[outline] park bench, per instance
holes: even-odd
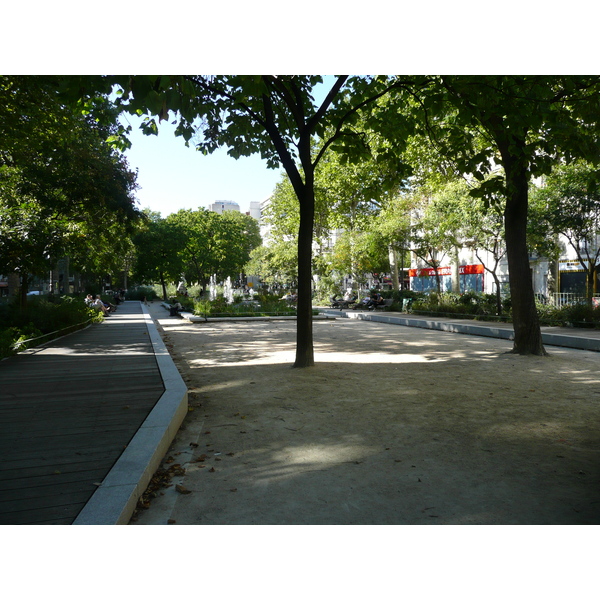
[[[393,303],[393,299],[383,299],[383,304],[376,306],[375,305],[375,310],[390,310],[392,303]]]

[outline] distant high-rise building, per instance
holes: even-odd
[[[262,218],[265,213],[265,211],[269,206],[271,202],[272,194],[259,203],[260,205],[260,209],[259,207],[261,219],[259,220],[261,237],[265,240],[267,239],[269,235],[271,230],[271,226],[265,223]]]
[[[227,210],[240,212],[240,207],[238,203],[231,201],[222,200],[224,201],[218,201],[214,203],[209,206],[209,210],[221,214]]]
[[[261,202],[259,201],[251,201],[249,204],[249,215],[258,221],[260,221],[261,215]]]

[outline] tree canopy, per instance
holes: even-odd
[[[545,179],[543,185],[534,191],[534,200],[543,206],[543,218],[550,233],[556,235],[561,234],[574,251],[581,266],[587,273],[586,293],[590,303],[594,292],[594,278],[597,265],[600,261],[600,192],[599,183],[600,171],[585,161],[577,161],[570,164],[557,165]]]
[[[258,223],[250,216],[230,211],[220,214],[200,208],[196,210],[183,209],[166,217],[159,231],[163,236],[169,237],[171,233],[175,233],[177,241],[176,246],[171,238],[163,241],[169,250],[176,252],[178,260],[172,259],[170,271],[171,277],[178,266],[182,268],[179,274],[184,274],[187,281],[199,284],[205,290],[213,274],[220,280],[224,280],[228,277],[237,278],[250,258],[251,251],[261,243]]]
[[[600,148],[598,144],[600,81],[599,77],[569,76],[439,76],[428,78],[430,82],[415,93],[414,108],[420,116],[415,122],[419,131],[436,147],[438,155],[449,157],[458,173],[468,175],[481,183],[471,192],[489,202],[500,196],[505,197],[504,220],[515,335],[513,351],[522,354],[545,354],[541,338],[529,263],[527,239],[528,189],[531,179],[548,173],[558,160],[569,162],[579,157],[595,162],[600,161]],[[390,104],[393,113],[395,103]]]
[[[62,103],[58,91],[58,80],[46,77],[0,77],[0,232],[0,258],[6,270],[19,273],[22,278],[22,293],[25,298],[28,276],[42,274],[62,256],[69,254],[90,265],[86,255],[100,256],[103,248],[111,248],[113,252],[124,234],[131,233],[133,224],[140,216],[135,204],[136,174],[130,170],[125,158],[106,141],[112,132],[108,116],[104,124],[91,117],[89,112]],[[103,98],[95,100],[97,112],[111,113],[114,119],[118,113]]]
[[[311,261],[315,206],[315,169],[325,154],[332,148],[355,160],[368,155],[369,149],[360,130],[355,127],[361,109],[383,96],[391,89],[406,83],[398,78],[336,76],[330,88],[325,90],[321,101],[315,101],[316,88],[324,83],[321,76],[266,76],[146,76],[112,77],[104,79],[105,92],[115,83],[123,89],[121,104],[124,109],[149,115],[144,128],[150,133],[157,133],[159,121],[176,114],[177,134],[182,135],[188,144],[192,137],[198,149],[208,154],[221,146],[227,146],[229,155],[236,157],[258,153],[273,168],[283,166],[299,201],[300,213],[298,236],[298,284],[296,368],[314,365],[314,353],[312,339],[312,274]],[[315,136],[323,141],[319,151],[313,154],[312,146]],[[97,90],[102,81],[96,79],[86,82],[89,87]],[[382,152],[379,159],[398,158],[395,152]],[[395,118],[396,127],[402,126],[402,118]]]
[[[358,162],[375,152],[370,142],[373,135],[385,141],[377,151],[377,161],[404,165],[407,149],[418,157],[419,148],[410,142],[415,133],[435,145],[437,157],[446,157],[446,169],[472,177],[481,183],[473,191],[487,202],[501,194],[505,197],[504,219],[515,332],[514,352],[544,354],[528,262],[527,234],[528,186],[532,178],[548,173],[559,158],[568,162],[580,157],[593,162],[599,160],[598,126],[600,78],[582,76],[371,76],[361,77],[336,76],[324,90],[321,76],[121,76],[80,79],[69,87],[76,97],[85,96],[85,86],[107,92],[116,84],[123,89],[120,108],[148,116],[144,127],[149,134],[158,131],[158,123],[174,114],[178,133],[206,154],[223,145],[233,157],[259,153],[271,167],[284,166],[299,203],[298,254],[298,323],[295,367],[313,365],[311,293],[311,254],[315,215],[315,171],[331,150],[339,153],[348,162]],[[315,151],[315,139],[321,140]]]

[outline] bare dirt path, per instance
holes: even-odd
[[[549,347],[549,358],[506,355],[512,344],[506,341],[346,319],[313,323],[317,366],[309,369],[293,369],[296,322],[284,321],[192,324],[169,316],[157,302],[149,308],[190,390],[191,410],[163,465],[178,465],[170,487],[160,491],[147,510],[137,512],[135,523],[234,524],[599,524],[600,520],[600,357],[599,353]]]

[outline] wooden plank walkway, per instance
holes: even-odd
[[[125,302],[103,322],[55,341],[47,346],[0,361],[0,524],[71,524],[102,481],[162,395],[164,386],[139,302]]]

